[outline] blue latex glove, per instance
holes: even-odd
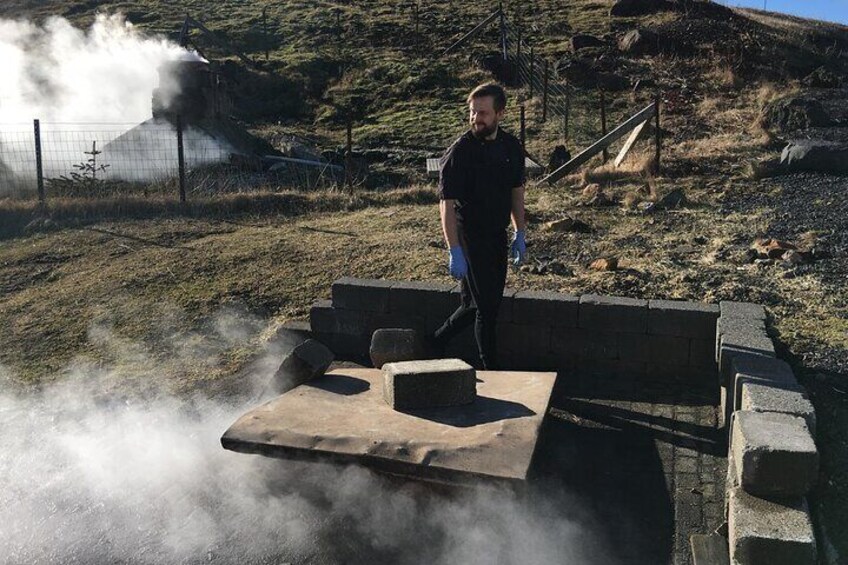
[[[463,250],[460,246],[456,246],[449,249],[450,255],[449,268],[451,276],[457,279],[462,279],[467,275],[468,269],[467,262]]]
[[[517,230],[511,245],[510,251],[510,255],[513,260],[513,264],[517,266],[524,262],[527,254],[526,249],[525,230]]]

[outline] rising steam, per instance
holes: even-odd
[[[569,497],[548,495],[543,500],[494,489],[440,495],[413,482],[390,481],[361,468],[290,462],[227,452],[220,447],[219,436],[254,400],[272,374],[280,352],[271,352],[263,367],[244,379],[241,393],[221,399],[199,394],[187,400],[150,387],[144,395],[109,392],[129,372],[150,383],[162,372],[193,363],[214,370],[223,349],[256,337],[256,323],[224,313],[207,336],[191,335],[187,353],[164,356],[116,334],[106,326],[93,328],[89,339],[115,357],[108,367],[77,360],[58,383],[37,392],[15,389],[13,373],[0,367],[0,439],[5,449],[0,465],[0,563],[324,563],[463,564],[608,563]]]

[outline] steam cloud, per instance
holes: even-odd
[[[279,351],[273,352],[245,382],[243,394],[224,399],[201,395],[188,399],[158,392],[141,396],[106,392],[119,377],[119,367],[131,366],[145,381],[164,369],[201,362],[214,368],[223,349],[255,337],[257,323],[225,312],[207,336],[194,335],[176,348],[189,347],[181,355],[158,358],[145,346],[115,335],[108,326],[93,326],[90,339],[118,356],[110,368],[76,362],[59,382],[37,393],[15,390],[12,373],[0,365],[0,440],[5,448],[0,467],[0,563],[461,563],[465,564],[610,563],[578,513],[579,504],[565,496],[523,497],[496,489],[441,495],[414,482],[397,483],[360,468],[289,462],[227,452],[218,443],[223,431],[251,405],[279,362]]]
[[[152,92],[159,82],[158,69],[163,63],[180,60],[202,60],[199,56],[165,39],[146,37],[120,14],[99,14],[88,32],[78,29],[61,17],[51,17],[41,27],[26,21],[0,20],[0,133],[0,195],[6,189],[32,190],[35,176],[34,141],[32,119],[41,121],[44,175],[48,178],[66,176],[87,159],[85,152],[91,151],[94,140],[99,150],[134,126],[152,117]],[[152,180],[173,175],[176,164],[176,141],[173,128],[168,122],[160,121],[132,134],[116,147],[100,156],[98,163],[109,165],[97,177],[137,181]],[[186,128],[187,161],[202,163],[226,160],[228,149],[195,129]]]

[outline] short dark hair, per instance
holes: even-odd
[[[495,83],[486,83],[478,86],[472,90],[467,99],[467,103],[470,104],[472,100],[488,96],[492,96],[494,109],[497,112],[504,110],[506,106],[507,99],[505,90],[499,85]]]

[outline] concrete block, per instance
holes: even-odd
[[[678,337],[662,335],[649,335],[649,364],[654,366],[663,365],[676,365],[689,366],[689,339],[684,337]]]
[[[573,344],[577,346],[577,355],[578,359],[587,360],[616,360],[620,359],[618,347],[618,339],[616,333],[584,330],[576,333],[573,337]]]
[[[728,542],[726,538],[716,533],[711,534],[691,534],[690,539],[693,565],[730,565]]]
[[[808,427],[802,418],[784,414],[755,412],[738,410],[734,413],[730,448],[733,452],[738,482],[745,491],[756,496],[767,497],[789,497],[806,495],[815,483],[818,474],[819,456]]]
[[[804,419],[813,437],[816,435],[816,416],[814,408],[803,386],[776,386],[753,382],[743,382],[739,402],[739,410],[759,412],[772,412],[793,415]]]
[[[369,354],[372,364],[376,368],[382,368],[384,364],[394,362],[419,360],[424,358],[424,348],[421,336],[416,330],[403,328],[383,328],[377,330],[373,333],[369,350]]]
[[[719,301],[720,317],[727,319],[733,318],[755,319],[765,321],[767,317],[764,307],[755,303],[731,301]]]
[[[289,350],[299,344],[313,337],[310,322],[308,321],[293,320],[284,323],[278,327],[271,341],[280,345],[285,349]]]
[[[648,322],[647,333],[654,335],[665,335],[701,339],[713,339],[716,331],[716,323],[719,316],[719,305],[685,301],[657,300],[650,300],[648,304]]]
[[[730,413],[731,415],[733,410],[732,403],[732,399],[730,394],[728,394],[728,388],[725,386],[720,386],[720,404],[718,414],[718,428],[725,428],[729,435]]]
[[[546,325],[536,325],[507,323],[498,325],[497,348],[508,350],[522,357],[528,358],[539,357],[547,357],[551,350],[551,327]]]
[[[691,339],[689,345],[689,364],[694,367],[707,368],[717,371],[717,364],[714,353],[714,343],[712,339]]]
[[[336,332],[335,314],[330,300],[321,300],[314,302],[310,309],[310,327],[313,332],[326,334]]]
[[[297,346],[285,356],[280,366],[271,381],[271,387],[276,393],[281,394],[325,373],[335,358],[333,352],[323,344],[313,339],[309,339]]]
[[[752,328],[737,328],[732,331],[723,333],[721,337],[718,365],[723,382],[728,383],[732,378],[732,365],[734,358],[740,356],[749,357],[753,356],[770,357],[776,357],[773,341],[762,331]]]
[[[503,297],[498,312],[497,318],[499,322],[509,323],[514,321],[514,297],[517,292],[515,289],[509,289],[505,288],[503,292]]]
[[[579,301],[578,296],[545,291],[518,291],[513,298],[513,321],[519,324],[526,324],[556,326],[576,328],[578,319]]]
[[[732,363],[733,387],[728,389],[732,396],[732,406],[734,410],[739,409],[741,404],[741,388],[746,383],[756,383],[779,387],[788,387],[799,386],[791,368],[786,362],[778,359],[753,355],[738,355]]]
[[[440,360],[426,360],[389,363],[383,366],[383,398],[393,408],[397,410],[452,406],[473,403],[476,397],[476,371],[468,364],[458,359],[442,359]]]
[[[731,560],[735,565],[815,565],[817,557],[816,544],[808,507],[805,499],[799,497],[790,501],[774,502],[752,496],[739,487],[729,491],[728,537]]]
[[[605,332],[616,332],[647,333],[648,301],[639,299],[593,295],[589,294],[580,296],[578,319],[578,327],[584,329]]]
[[[333,308],[340,309],[374,312],[389,312],[390,288],[397,282],[378,279],[361,279],[349,277],[343,277],[333,282],[331,289]]]
[[[618,356],[622,361],[648,363],[651,351],[650,342],[650,338],[647,334],[627,333],[616,334],[616,338],[618,351]]]
[[[451,311],[455,308],[451,300],[450,292],[454,285],[422,281],[397,281],[392,284],[389,293],[389,311],[396,314],[405,314],[425,317],[431,310],[436,309],[440,312]]]
[[[721,341],[722,336],[726,327],[732,332],[742,330],[753,331],[757,331],[767,335],[766,324],[764,320],[744,318],[727,318],[725,319],[719,318],[716,323],[715,346],[715,361],[719,362]]]

